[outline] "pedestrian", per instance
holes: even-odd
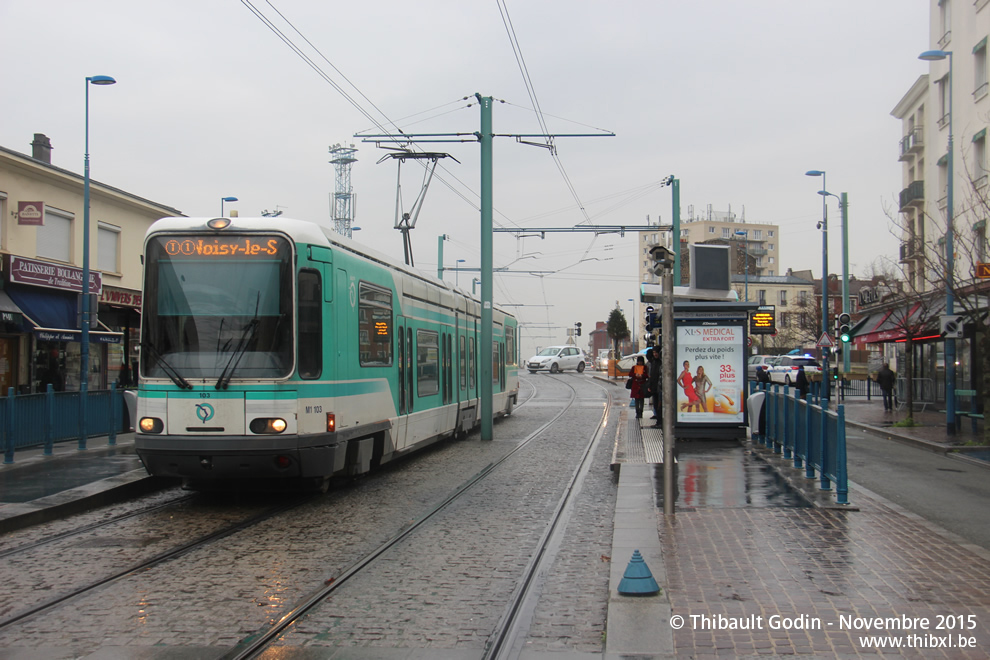
[[[806,375],[805,370],[803,365],[799,366],[797,375],[795,381],[795,387],[797,388],[801,400],[805,400],[807,398],[809,387],[809,382]]]
[[[762,386],[769,386],[770,382],[768,368],[764,366],[757,366],[756,376],[757,382]]]
[[[893,391],[896,380],[896,373],[890,369],[889,362],[885,362],[877,374],[875,380],[881,390],[884,406],[884,412],[893,411],[894,403]]]
[[[661,373],[661,364],[659,350],[655,348],[651,348],[647,350],[647,364],[649,371],[648,387],[653,413],[651,419],[657,420],[657,425],[660,425],[661,413],[661,388],[662,386],[660,377]]]
[[[635,400],[636,418],[642,418],[644,406],[644,400],[647,394],[649,375],[649,369],[645,363],[644,355],[638,355],[636,363],[631,370],[629,378],[631,382],[630,393],[630,398]]]
[[[693,381],[695,390],[698,400],[698,411],[703,412],[710,412],[707,407],[707,392],[711,390],[713,385],[711,381],[705,374],[704,368],[700,364],[697,368],[696,374]]]

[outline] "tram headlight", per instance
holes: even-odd
[[[158,434],[162,432],[164,428],[163,420],[151,417],[142,417],[139,422],[139,427],[142,432]]]
[[[279,418],[257,418],[252,420],[249,427],[252,433],[259,434],[279,434],[285,431],[287,427],[286,420]]]

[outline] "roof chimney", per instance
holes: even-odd
[[[32,158],[51,165],[51,154],[52,148],[50,140],[47,136],[41,133],[34,133],[34,140],[31,144],[32,148]]]

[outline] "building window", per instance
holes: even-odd
[[[768,230],[767,232],[768,238],[773,238],[775,234],[775,231],[773,230]]]
[[[939,23],[941,36],[938,41],[939,48],[944,49],[951,39],[951,0],[939,0]]]
[[[978,100],[987,94],[988,89],[987,72],[987,54],[986,50],[988,38],[984,37],[973,50],[974,62],[974,90],[973,92],[974,100]]]
[[[731,229],[728,227],[723,227],[722,230],[722,237],[725,238],[730,238],[732,234],[731,233]]]
[[[987,246],[986,219],[975,224],[973,228],[974,238],[974,260],[979,263],[986,263]]]
[[[762,230],[754,230],[753,232],[753,236],[754,240],[762,240]]]
[[[37,227],[36,242],[36,256],[71,263],[71,238],[74,215],[45,207],[44,224]]]
[[[715,232],[715,228],[716,227],[713,226],[709,227],[709,232],[710,234],[714,234]]]
[[[760,305],[766,305],[766,290],[758,290],[757,295],[757,299]]]
[[[120,272],[119,259],[119,242],[121,228],[99,221],[98,226],[97,251],[97,267],[104,272],[116,273]]]
[[[986,154],[986,128],[974,134],[973,142],[971,172],[974,186],[979,187],[986,185],[987,181]]]
[[[787,290],[779,290],[779,302],[780,306],[787,306]]]
[[[949,75],[947,74],[938,81],[939,118],[938,123],[939,128],[943,128],[948,124],[949,118],[949,110],[951,102],[949,95],[949,88],[950,86]]]

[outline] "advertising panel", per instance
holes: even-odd
[[[745,329],[743,325],[708,322],[687,323],[677,325],[676,346],[676,422],[681,423],[727,424],[740,425],[745,424],[744,397],[745,375]]]

